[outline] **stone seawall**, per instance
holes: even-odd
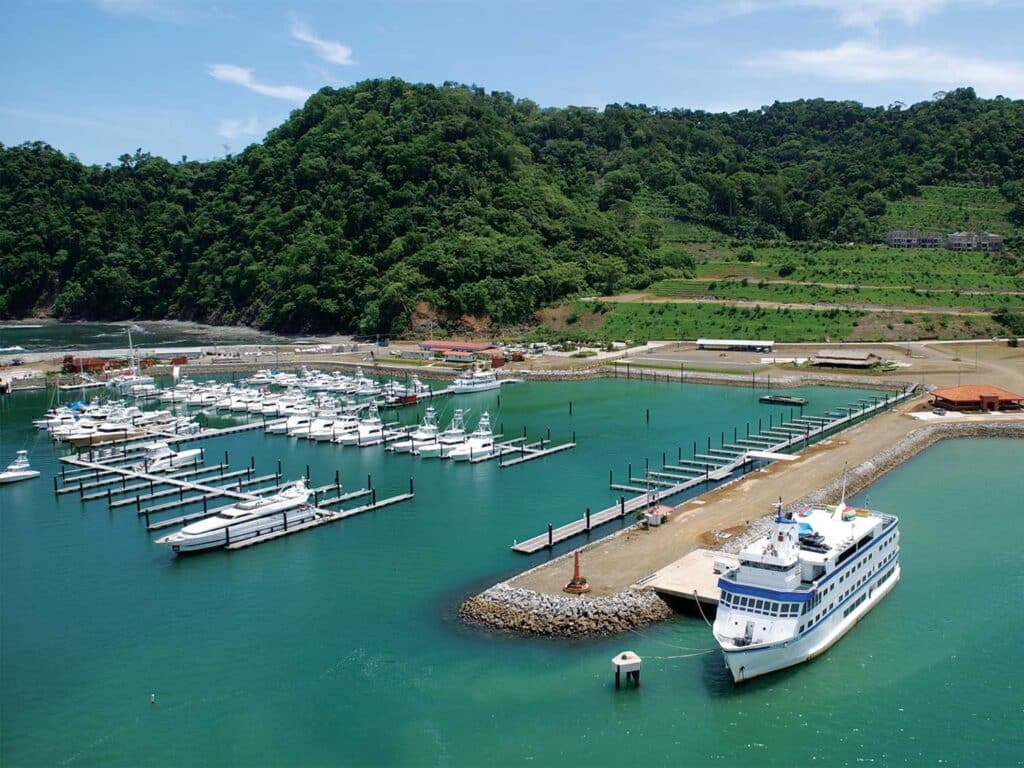
[[[490,588],[482,593],[465,601],[459,608],[460,617],[469,622],[499,629],[527,634],[568,637],[573,636],[611,634],[636,628],[671,617],[673,612],[652,589],[630,589],[611,597],[591,598],[584,596],[552,596],[520,588],[515,588],[503,583]]]
[[[586,596],[551,595],[512,586],[506,580],[465,601],[459,608],[460,616],[468,622],[502,630],[527,634],[566,637],[617,633],[669,618],[675,613],[653,590],[634,586],[611,597],[591,598]],[[885,474],[942,439],[1008,437],[1024,439],[1024,422],[970,422],[928,423],[856,467],[847,472],[847,496],[855,494]],[[752,540],[764,535],[772,521],[770,514],[753,522],[745,532],[725,541],[719,549],[735,553]],[[810,493],[786,507],[794,511],[810,503],[833,503],[841,497],[842,477]],[[567,561],[571,554],[565,553],[555,561]]]

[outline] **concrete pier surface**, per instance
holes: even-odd
[[[851,469],[848,492],[852,494],[927,445],[948,436],[984,434],[1011,434],[1024,437],[1024,413],[959,418],[948,422],[922,422],[907,415],[914,410],[919,410],[928,399],[923,395],[900,405],[897,409],[861,423],[829,439],[806,449],[794,462],[776,462],[677,507],[669,523],[646,531],[634,526],[582,548],[582,573],[588,580],[593,598],[611,596],[645,582],[645,578],[692,552],[714,542],[714,531],[740,531],[770,512],[780,496],[787,507],[829,487],[836,488],[845,466]],[[508,580],[507,586],[557,596],[572,573],[572,557],[571,552]]]

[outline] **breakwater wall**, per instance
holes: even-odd
[[[552,595],[515,587],[506,580],[461,603],[459,615],[468,622],[506,631],[528,634],[568,637],[619,633],[671,617],[675,612],[652,590],[635,586],[609,597]],[[1007,437],[1024,439],[1024,420],[999,421],[998,415],[990,421],[927,423],[846,473],[848,496],[858,492],[914,456],[943,439]],[[786,508],[793,511],[812,503],[832,503],[840,497],[842,483],[841,474],[837,479],[808,493]],[[719,549],[735,553],[767,531],[772,515],[753,521],[746,531],[723,542]],[[530,569],[561,566],[567,569],[572,553],[566,553],[553,560]],[[651,571],[655,570],[669,563],[651,563]],[[604,538],[588,543],[583,549],[598,545]],[[627,528],[609,535],[623,535],[631,529]]]
[[[669,618],[674,612],[652,589],[630,589],[613,596],[593,598],[581,595],[549,595],[501,583],[463,602],[458,611],[463,620],[492,628],[527,634],[565,637],[610,634],[626,631]]]

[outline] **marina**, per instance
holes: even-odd
[[[92,451],[94,461],[83,467],[59,460],[64,450],[37,432],[16,432],[45,478],[0,492],[34,494],[0,517],[3,530],[4,624],[17,614],[30,615],[28,596],[60,608],[62,619],[42,617],[44,635],[33,630],[31,648],[16,637],[7,645],[3,695],[26,701],[36,714],[15,714],[1,737],[15,753],[22,738],[58,763],[72,752],[72,740],[89,744],[86,721],[52,691],[85,686],[79,695],[131,719],[136,703],[122,696],[126,686],[139,690],[138,705],[159,716],[152,726],[116,736],[119,755],[145,763],[156,739],[186,727],[177,701],[233,723],[237,695],[252,699],[251,712],[275,716],[308,736],[311,723],[288,712],[310,705],[347,721],[396,712],[419,723],[430,722],[436,701],[454,709],[492,744],[530,737],[558,744],[562,728],[527,726],[516,702],[527,698],[554,716],[569,698],[550,694],[556,678],[538,669],[558,665],[558,685],[567,683],[583,717],[600,718],[616,693],[606,660],[623,649],[623,638],[589,641],[585,647],[497,638],[493,633],[458,630],[439,616],[486,573],[495,578],[521,569],[522,555],[506,547],[522,528],[540,530],[554,510],[611,508],[622,495],[608,488],[608,467],[632,468],[643,497],[647,467],[667,483],[716,465],[677,442],[693,434],[700,454],[728,459],[740,446],[754,452],[798,436],[795,428],[746,446],[744,422],[758,419],[756,398],[740,389],[690,388],[636,380],[525,386],[502,392],[499,412],[492,392],[460,396],[475,416],[487,410],[537,436],[509,445],[522,453],[557,446],[559,435],[578,436],[576,447],[506,472],[497,461],[448,463],[385,451],[264,434],[261,414],[248,429],[168,442],[174,450],[203,447],[203,464],[146,478],[104,473],[106,464],[136,464],[151,439]],[[309,474],[321,492],[319,522],[300,537],[273,530],[252,538],[267,547],[232,541],[229,549],[179,560],[152,540],[202,518],[200,502],[151,515],[150,525],[174,521],[151,533],[136,512],[135,497],[170,492],[138,503],[143,508],[205,493],[158,482],[180,472],[208,471],[181,478],[219,491],[207,511],[233,502],[219,487],[270,475],[266,487],[275,487],[279,460],[284,481]],[[646,705],[705,711],[712,700],[732,717],[768,696],[755,679],[739,702],[705,621],[685,615],[631,634],[628,644],[644,660],[643,687],[622,689],[623,696],[642,691]],[[883,671],[903,661],[886,639],[893,628],[892,605],[905,606],[911,581],[907,580],[828,655],[838,663],[805,665],[788,684],[797,689],[774,704],[794,711],[818,704],[822,677],[856,667],[855,656],[868,646]],[[452,672],[515,692],[512,701],[487,704],[503,722],[501,729],[479,717],[445,676],[421,674],[429,659]],[[360,749],[389,763],[432,753],[418,726],[382,753],[377,726],[358,728],[341,726],[346,749]],[[318,741],[341,748],[335,730],[312,725],[313,738],[288,742],[288,762],[330,762]],[[84,682],[71,670],[45,668],[31,660],[42,650],[80,659],[87,648],[97,655]],[[600,749],[580,759],[656,758],[657,746],[600,739]],[[811,394],[819,426],[859,399],[848,391],[816,390]],[[327,487],[338,470],[343,481],[372,475],[378,496],[403,497],[413,475],[416,495],[383,509],[366,483],[346,482],[340,493]],[[684,504],[670,522],[636,542],[657,542],[693,513],[702,496]],[[82,599],[95,589],[133,607],[130,618]],[[476,735],[445,727],[453,749],[465,756],[475,751]],[[753,459],[772,469],[809,460],[818,443],[812,439],[809,448],[785,449],[796,461]],[[115,480],[99,487],[55,495],[50,479],[63,469],[68,486]],[[592,556],[584,552],[582,570],[600,594],[604,578]],[[39,574],[67,572],[67,551],[75,551],[73,588]],[[344,525],[328,525],[335,495],[364,493],[341,503]],[[689,741],[699,755],[719,750],[688,724]],[[363,692],[358,704],[336,694],[354,676]],[[907,504],[873,490],[870,507],[893,509]],[[40,729],[57,716],[64,723],[57,738],[42,742]],[[11,404],[34,398],[33,417],[45,408],[45,394],[22,393]],[[308,622],[343,645],[309,641]],[[985,480],[991,491],[1006,474],[996,461]],[[922,537],[918,522],[903,515],[904,536]],[[931,520],[941,513],[945,499],[925,498]],[[108,685],[99,668],[114,668],[125,679]],[[671,730],[654,723],[647,732],[653,738],[671,738]],[[920,555],[907,552],[903,567],[922,570]],[[764,430],[779,428],[777,414],[762,413]],[[219,763],[217,744],[200,736],[199,743]],[[239,621],[247,627],[244,658],[239,658]],[[614,716],[621,729],[636,720],[633,711]],[[203,647],[182,664],[182,643]],[[421,415],[407,409],[406,428],[422,422]],[[493,664],[494,642],[503,644],[502,664]],[[113,501],[128,501],[106,514],[106,489]],[[751,753],[738,747],[726,751],[739,761]],[[415,695],[393,693],[411,679]],[[695,406],[712,395],[715,412]],[[35,545],[22,549],[29,523]],[[933,572],[930,587],[950,588]],[[89,462],[89,449],[68,458]],[[128,660],[111,667],[110,652]],[[906,486],[921,494],[919,476]],[[662,659],[697,652],[694,658]],[[460,543],[449,541],[455,525]]]

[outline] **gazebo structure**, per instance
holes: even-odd
[[[933,403],[935,407],[959,411],[972,410],[989,411],[1014,410],[1024,407],[1024,395],[1016,394],[997,386],[985,384],[972,384],[961,386],[935,390],[931,393],[934,399]]]

